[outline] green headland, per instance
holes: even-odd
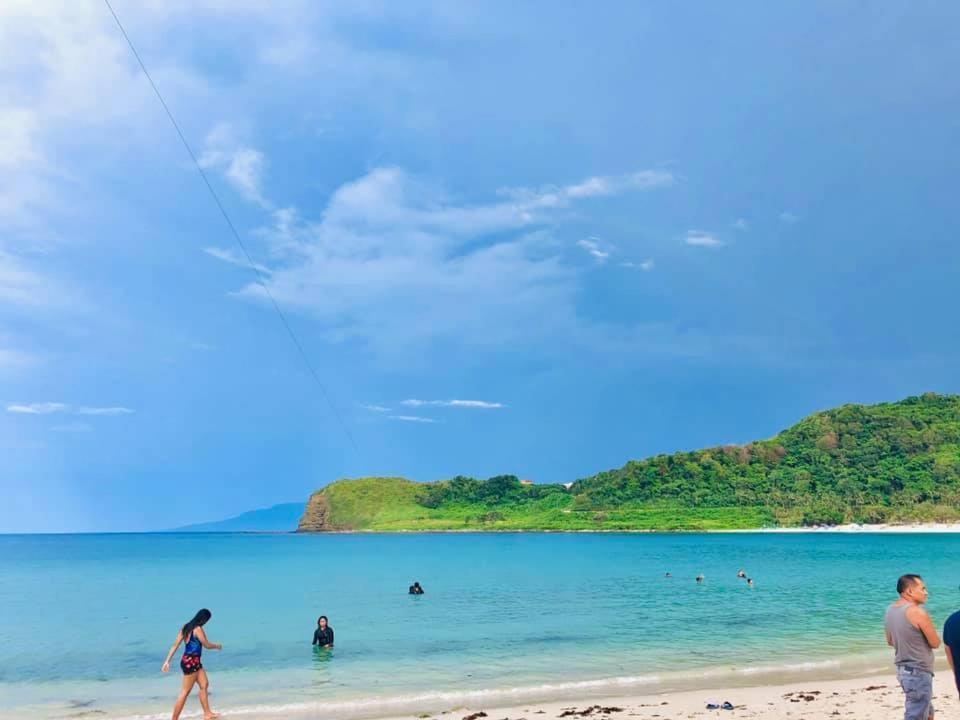
[[[960,396],[928,394],[896,402],[873,405],[847,405],[814,414],[769,439],[628,461],[624,466],[565,484],[526,484],[511,474],[482,480],[460,476],[438,482],[420,483],[397,477],[348,478],[331,483],[311,496],[298,529],[302,532],[346,531],[669,530],[712,530],[856,523],[948,522],[960,520]]]

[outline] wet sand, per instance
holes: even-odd
[[[772,686],[701,690],[589,700],[581,702],[568,701],[526,704],[509,707],[463,707],[435,713],[401,716],[390,720],[579,720],[624,720],[635,718],[647,720],[738,718],[764,718],[818,720],[853,718],[860,720],[892,720],[903,716],[903,695],[892,672],[886,675],[850,680],[795,682]],[[938,672],[934,680],[934,703],[939,717],[960,717],[960,705],[951,672]],[[728,701],[734,705],[734,710],[706,710],[707,703]]]

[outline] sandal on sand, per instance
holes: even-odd
[[[715,710],[720,709],[720,705],[714,702],[708,702],[706,705],[706,709],[709,710]]]
[[[726,710],[733,710],[734,708],[733,704],[732,704],[728,701],[724,701],[724,702],[721,707],[721,709]]]

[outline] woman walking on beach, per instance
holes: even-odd
[[[199,684],[199,698],[204,714],[204,720],[211,720],[220,716],[210,710],[208,696],[209,679],[201,663],[202,649],[221,650],[223,645],[209,642],[202,627],[210,620],[212,613],[205,608],[198,611],[195,616],[182,627],[161,668],[164,673],[168,672],[170,661],[180,644],[184,643],[184,650],[180,663],[183,677],[181,690],[173,708],[172,720],[178,720],[194,684]]]

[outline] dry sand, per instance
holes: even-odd
[[[903,695],[892,672],[887,675],[852,680],[820,681],[803,681],[774,686],[746,688],[699,690],[651,695],[543,703],[531,703],[509,707],[479,707],[463,708],[427,715],[399,717],[391,720],[482,720],[626,720],[636,718],[643,720],[672,720],[734,718],[761,718],[819,720],[854,718],[858,720],[893,720],[903,716]],[[939,718],[960,717],[960,705],[951,672],[938,672],[934,680],[934,702]],[[732,710],[705,710],[708,701],[722,703],[726,700],[736,707]]]

